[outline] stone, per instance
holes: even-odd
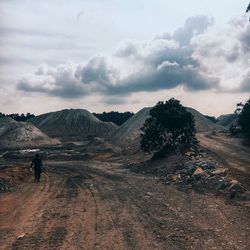
[[[193,174],[193,176],[198,177],[196,176],[201,176],[205,175],[205,171],[200,167],[198,167]]]
[[[191,157],[196,155],[195,152],[189,151],[185,153],[185,156]]]
[[[25,233],[24,233],[20,235],[16,238],[19,239],[20,239],[24,237],[25,235]]]
[[[175,182],[179,180],[180,180],[181,177],[179,173],[178,175],[173,175],[172,177],[172,181]]]
[[[243,187],[242,184],[235,180],[232,180],[229,187],[229,191],[231,192],[235,191],[236,192],[245,192],[246,190],[247,189]]]
[[[220,179],[217,181],[216,182],[215,188],[218,190],[225,189],[228,185],[227,181],[224,179]]]
[[[217,169],[211,172],[211,175],[213,175],[226,176],[228,172],[228,169],[220,168]]]

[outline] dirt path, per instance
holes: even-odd
[[[224,134],[212,135],[209,133],[201,133],[197,135],[202,146],[208,149],[225,167],[229,168],[231,175],[235,177],[242,183],[250,190],[250,148],[243,146],[240,140],[236,138],[232,138]]]
[[[228,204],[221,198],[217,198],[213,195],[203,195],[195,193],[191,190],[185,193],[177,190],[175,186],[165,186],[156,179],[135,174],[123,169],[118,165],[110,162],[81,162],[48,162],[48,172],[42,175],[41,183],[34,183],[32,179],[23,184],[21,188],[13,192],[0,194],[0,249],[144,249],[149,250],[158,249],[246,249],[250,245],[249,232],[250,234],[249,210],[243,206]]]

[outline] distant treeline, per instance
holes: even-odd
[[[104,122],[112,122],[117,125],[119,126],[121,125],[131,117],[135,114],[131,112],[126,112],[122,113],[115,111],[110,111],[112,112],[95,113],[93,113],[97,118]]]
[[[35,117],[35,115],[30,113],[24,114],[23,113],[21,114],[16,113],[10,114],[5,114],[0,112],[0,118],[5,117],[10,117],[19,122],[20,121],[25,121],[30,119],[34,117]]]

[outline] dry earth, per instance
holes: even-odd
[[[228,168],[232,176],[236,177],[236,178],[250,190],[250,148],[243,145],[242,139],[230,137],[227,133],[214,133],[208,132],[210,133],[202,133],[198,134],[198,138],[200,141],[202,146],[208,149],[211,153],[217,160],[221,162],[221,164]]]
[[[244,203],[230,202],[222,197],[211,194],[199,194],[190,189],[186,192],[179,191],[174,185],[166,186],[156,178],[133,173],[122,167],[122,162],[128,159],[120,158],[106,158],[104,153],[99,153],[99,157],[94,160],[68,161],[52,161],[46,162],[46,172],[42,174],[41,182],[35,184],[31,175],[26,176],[26,180],[19,180],[19,186],[11,191],[0,194],[0,249],[146,249],[150,250],[155,249],[249,249],[250,243],[250,215],[249,207]],[[223,159],[228,166],[237,172],[241,177],[250,172],[247,166],[249,162],[248,158],[239,156],[227,158],[231,153],[233,143],[229,142],[228,149],[220,151],[220,144],[224,142],[225,138],[216,138],[216,144],[212,148],[210,138],[200,134],[200,139],[203,145],[211,148],[218,158]],[[12,167],[17,175],[27,171],[27,166]],[[236,167],[232,162],[237,163],[241,167]],[[249,151],[241,153],[249,156]],[[9,171],[10,176],[13,171]]]

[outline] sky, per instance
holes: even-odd
[[[250,0],[191,0],[187,1],[153,0],[45,0],[41,1],[29,0],[0,0],[0,112],[9,113],[32,113],[37,114],[69,108],[84,108],[92,112],[115,111],[138,111],[144,107],[153,106],[159,101],[164,101],[173,97],[179,99],[183,105],[192,107],[205,114],[217,116],[233,112],[237,103],[245,101],[250,98],[250,28],[249,15],[245,13]]]

